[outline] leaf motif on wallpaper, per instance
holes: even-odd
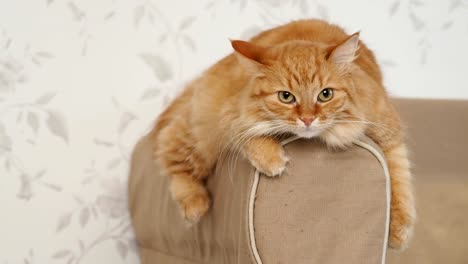
[[[82,181],[81,179],[81,184],[83,185],[87,185],[94,181],[95,179],[94,175],[90,175],[92,176],[89,176],[85,178]]]
[[[48,187],[48,188],[57,192],[61,192],[62,191],[62,187],[59,187],[61,186],[55,184],[47,183],[44,182],[43,184],[42,182],[43,186]]]
[[[43,170],[38,171],[34,177],[33,180],[37,180],[42,178],[45,174],[47,170],[45,169],[41,169]]]
[[[96,138],[95,137],[93,141],[95,145],[106,147],[113,147],[115,144],[109,141],[103,140]]]
[[[37,66],[41,66],[41,64],[40,60],[35,57],[31,57],[31,61]]]
[[[71,264],[75,261],[75,257],[71,257],[71,259],[70,257],[66,264]]]
[[[61,138],[67,143],[68,143],[68,131],[65,122],[65,120],[60,112],[57,112],[52,110],[48,110],[48,115],[46,123],[49,130],[52,134]]]
[[[76,4],[72,2],[68,2],[68,6],[73,15],[74,19],[77,21],[79,21],[83,19],[85,15],[84,11],[81,10]]]
[[[7,39],[7,40],[4,45],[4,48],[5,50],[9,48],[12,42],[12,39],[11,38]]]
[[[28,201],[33,197],[32,191],[31,182],[28,175],[24,173],[21,173],[19,179],[20,177],[20,189],[16,196],[19,200],[20,199]]]
[[[115,245],[118,252],[122,259],[126,259],[126,258],[128,254],[128,248],[127,244],[117,239]]]
[[[24,111],[20,110],[18,113],[16,120],[17,125],[18,124],[22,122],[24,114]]]
[[[92,206],[91,208],[91,212],[95,220],[96,219],[98,218],[98,210],[97,212],[96,206]]]
[[[121,162],[121,158],[115,158],[110,161],[109,162],[107,165],[107,169],[110,170],[116,168]]]
[[[159,95],[161,91],[159,89],[155,88],[152,88],[145,90],[142,94],[140,98],[141,101],[151,99]]]
[[[68,227],[71,221],[72,213],[65,213],[59,218],[56,227],[56,232],[60,232],[61,231],[67,227]]]
[[[87,41],[84,41],[81,51],[81,55],[84,56],[88,55],[87,54],[88,44],[87,46]]]
[[[170,34],[167,33],[162,34],[158,39],[158,42],[161,44],[167,40],[168,39],[168,35]]]
[[[111,11],[105,15],[104,20],[108,20],[114,17],[115,15],[115,11]]]
[[[4,159],[4,167],[7,172],[10,172],[11,167],[11,163],[10,158],[8,158],[8,157]],[[0,156],[2,153],[2,149],[0,146]]]
[[[122,108],[122,106],[121,105],[115,97],[112,97],[111,100],[112,105],[118,110],[121,110]]]
[[[53,55],[49,53],[44,51],[40,51],[40,52],[33,53],[35,54],[31,57],[31,61],[38,66],[41,66],[43,60],[45,60],[53,58]]]
[[[34,252],[32,248],[30,248],[28,252],[27,258],[26,256],[23,260],[24,262],[24,264],[32,264],[34,263],[33,259],[34,261]]]
[[[50,92],[43,94],[41,97],[37,98],[37,100],[33,103],[40,105],[44,105],[48,103],[54,98],[57,93],[55,92]]]
[[[240,1],[239,9],[240,11],[244,10],[247,5],[247,0],[240,0],[239,3]]]
[[[462,2],[464,1],[460,0],[450,0],[449,11],[451,12],[456,9],[460,7],[463,3]]]
[[[39,97],[34,103],[40,105],[44,105],[48,103],[56,96],[56,92],[48,92]]]
[[[81,227],[85,227],[88,222],[90,214],[90,211],[88,207],[85,207],[81,209],[80,214],[80,223]]]
[[[391,16],[393,16],[398,10],[400,6],[400,1],[396,1],[394,2],[390,5],[389,14]]]
[[[105,189],[108,195],[117,198],[123,198],[124,195],[126,191],[126,185],[121,181],[117,178],[113,177],[109,178],[107,178],[102,180],[100,184],[101,184],[102,188]]]
[[[414,29],[416,31],[420,31],[425,25],[423,21],[419,18],[416,16],[414,12],[410,12],[409,15],[411,21]]]
[[[38,51],[40,52],[36,52],[34,55],[34,56],[47,59],[50,59],[54,57],[51,53],[44,51]]]
[[[81,253],[84,252],[85,248],[84,242],[81,240],[78,241],[79,247],[79,249]]]
[[[52,190],[57,192],[61,192],[62,191],[62,187],[59,186],[59,185],[51,183],[45,182],[42,183],[43,186],[48,188]]]
[[[419,0],[411,0],[410,3],[411,4],[415,6],[424,6],[425,4],[425,3]]]
[[[150,22],[150,24],[154,25],[154,17],[153,13],[148,13],[147,17],[149,22]]]
[[[423,49],[420,56],[420,63],[422,64],[426,64],[427,58],[427,49]]]
[[[446,30],[450,28],[451,28],[452,24],[453,26],[453,21],[448,21],[444,23],[441,27],[442,30]]]
[[[70,250],[63,249],[61,250],[60,250],[53,254],[52,257],[54,259],[62,259],[68,256],[72,253]]]
[[[37,114],[33,112],[28,112],[27,116],[27,120],[28,124],[35,133],[37,133],[39,126],[39,122]]]
[[[193,22],[194,22],[196,18],[195,16],[191,16],[191,17],[186,18],[181,22],[179,26],[179,30],[182,31],[186,29],[190,26],[191,26]]]
[[[196,51],[195,43],[194,42],[188,35],[184,35],[182,39],[183,39],[184,44],[192,50],[193,52]]]
[[[132,230],[132,226],[133,225],[129,224],[122,229],[121,230],[119,233],[119,236],[122,236],[128,232]]]
[[[141,21],[145,14],[145,7],[142,5],[140,5],[136,7],[134,11],[134,26],[136,29],[139,25]]]
[[[120,133],[122,133],[132,121],[137,119],[137,118],[133,113],[129,112],[124,112],[121,117],[119,124],[118,131]]]
[[[6,134],[6,131],[4,126],[3,123],[0,123],[0,154],[4,153],[2,152],[10,151],[11,149],[11,141],[10,137]]]
[[[140,58],[152,69],[155,76],[161,81],[166,81],[172,78],[173,74],[172,69],[171,71],[170,65],[167,61],[158,55],[156,55],[144,53],[145,54],[140,54]]]
[[[105,215],[111,218],[118,218],[125,214],[127,211],[126,203],[125,199],[121,198],[117,198],[110,196],[106,195],[102,195],[98,197],[97,196],[96,203],[100,211]]]
[[[211,1],[207,3],[206,4],[204,9],[207,10],[209,10],[214,6],[216,1],[214,0]]]
[[[73,195],[73,198],[75,201],[76,202],[80,205],[84,205],[84,203],[83,199],[76,195]]]
[[[128,244],[129,248],[129,250],[135,253],[136,254],[138,254],[139,248],[136,240],[129,240]]]

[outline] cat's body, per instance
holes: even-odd
[[[301,20],[266,31],[253,38],[250,42],[233,41],[232,45],[236,52],[224,58],[191,83],[186,88],[160,116],[151,134],[154,143],[155,159],[171,178],[171,193],[180,206],[184,217],[194,223],[208,211],[210,200],[203,179],[210,174],[223,151],[239,151],[258,169],[268,176],[281,175],[288,161],[283,149],[275,136],[289,134],[308,138],[319,137],[329,146],[342,148],[351,144],[355,140],[365,134],[374,140],[382,149],[386,157],[391,175],[392,199],[390,234],[390,246],[397,248],[405,246],[411,232],[415,217],[409,167],[399,118],[389,100],[383,87],[381,73],[373,55],[358,39],[358,34],[349,36],[339,27],[317,20]]]

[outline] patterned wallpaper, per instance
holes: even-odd
[[[126,205],[126,189],[129,155],[137,139],[148,130],[156,116],[187,81],[230,51],[228,38],[247,38],[260,30],[295,19],[309,17],[323,18],[344,25],[349,32],[361,30],[362,38],[375,52],[385,72],[386,83],[391,93],[399,96],[468,98],[468,83],[465,64],[468,60],[468,0],[435,1],[421,0],[357,0],[353,1],[321,0],[203,0],[199,1],[125,0],[9,0],[1,0],[0,5],[0,209],[0,264],[32,263],[139,263]]]

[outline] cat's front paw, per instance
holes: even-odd
[[[275,139],[267,137],[258,137],[250,140],[243,148],[243,153],[250,162],[257,170],[266,175],[272,177],[281,175],[284,171],[289,160],[282,145]]]
[[[415,219],[414,214],[409,213],[405,213],[399,210],[392,210],[391,217],[389,235],[389,247],[398,250],[403,250],[407,248],[413,233]]]
[[[258,153],[257,155],[250,157],[250,161],[255,168],[262,173],[268,176],[272,177],[281,175],[285,171],[287,164],[289,160],[281,146],[277,151]]]
[[[273,177],[282,175],[286,168],[286,166],[289,160],[286,156],[279,155],[275,157],[269,156],[271,157],[263,157],[253,160],[251,160],[252,165],[260,172],[266,175],[267,176]]]
[[[199,192],[190,195],[184,199],[178,202],[179,204],[183,218],[185,219],[188,225],[196,224],[200,220],[202,216],[204,216],[210,207],[210,200],[209,196],[207,192]]]

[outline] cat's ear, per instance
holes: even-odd
[[[346,68],[357,58],[357,52],[359,49],[359,32],[356,32],[341,43],[332,50],[329,56],[329,60],[336,64],[340,65]]]
[[[249,73],[253,74],[258,75],[262,73],[262,69],[266,66],[265,64],[264,57],[266,53],[267,48],[253,44],[249,42],[238,40],[230,40],[231,44],[240,63]]]

